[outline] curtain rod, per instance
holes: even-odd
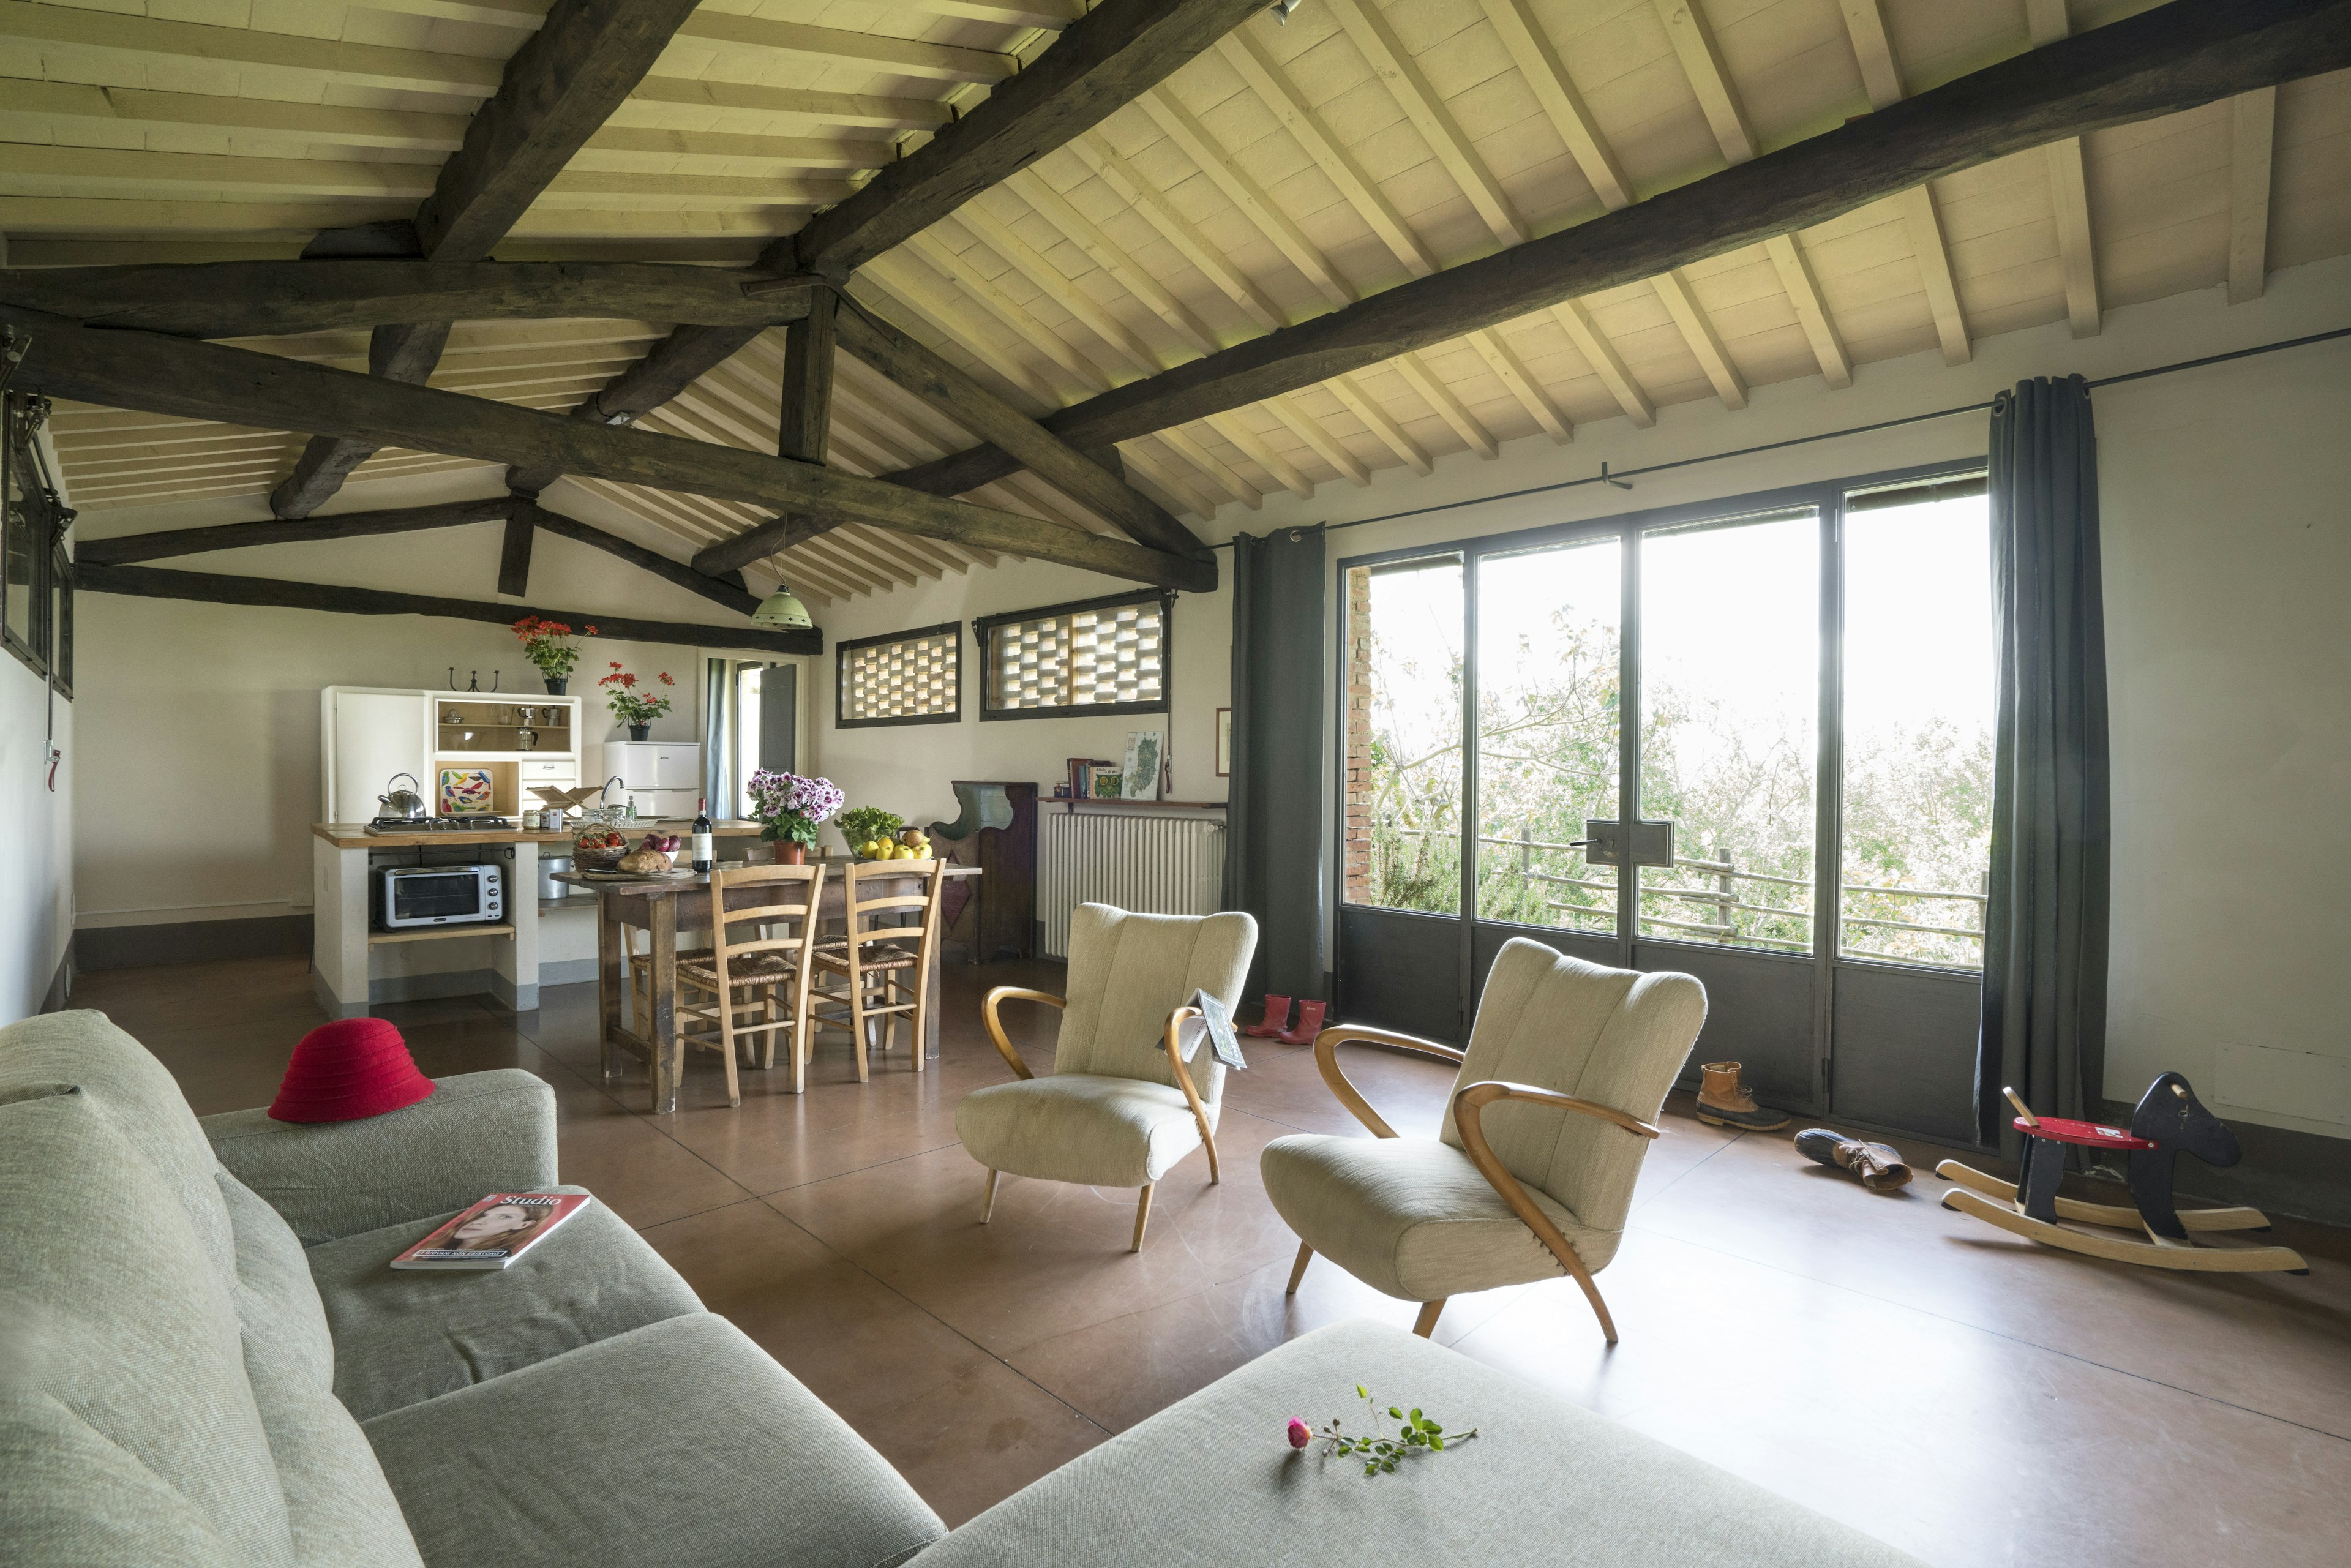
[[[1724,452],[1449,502],[1328,525],[1326,531],[1401,519],[1670,470],[1990,410],[1991,399],[1937,411]],[[2349,337],[2351,328],[2346,328],[2094,380],[2086,383],[2095,389]],[[1211,548],[1228,548],[1230,539]]]

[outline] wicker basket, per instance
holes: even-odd
[[[622,846],[601,849],[592,849],[574,843],[572,854],[574,868],[580,872],[617,870],[620,861],[631,852],[631,846],[625,843]]]

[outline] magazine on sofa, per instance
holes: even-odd
[[[545,1240],[546,1237],[592,1200],[587,1194],[501,1193],[486,1196],[392,1260],[391,1268],[414,1270],[465,1269],[503,1269]]]

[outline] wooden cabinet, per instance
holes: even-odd
[[[423,692],[329,687],[322,692],[323,765],[323,821],[365,823],[379,812],[378,798],[394,787],[389,782],[396,772],[411,775],[417,793],[431,800],[432,787],[427,698]]]

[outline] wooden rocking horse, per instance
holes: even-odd
[[[2026,1138],[2022,1176],[2013,1185],[1951,1159],[1940,1163],[1936,1173],[1956,1185],[1942,1195],[1943,1205],[2032,1240],[2099,1258],[2177,1270],[2309,1272],[2303,1258],[2284,1246],[2220,1248],[2198,1246],[2191,1232],[2270,1229],[2270,1221],[2258,1210],[2241,1207],[2177,1210],[2173,1197],[2174,1162],[2179,1152],[2190,1153],[2214,1166],[2234,1166],[2242,1154],[2231,1131],[2202,1106],[2179,1073],[2159,1075],[2137,1103],[2127,1130],[2076,1120],[2036,1116],[2011,1088],[2003,1091],[2019,1113],[2012,1124]],[[2067,1145],[2123,1151],[2135,1209],[2058,1197]],[[2145,1231],[2143,1240],[2066,1228],[2059,1220]]]

